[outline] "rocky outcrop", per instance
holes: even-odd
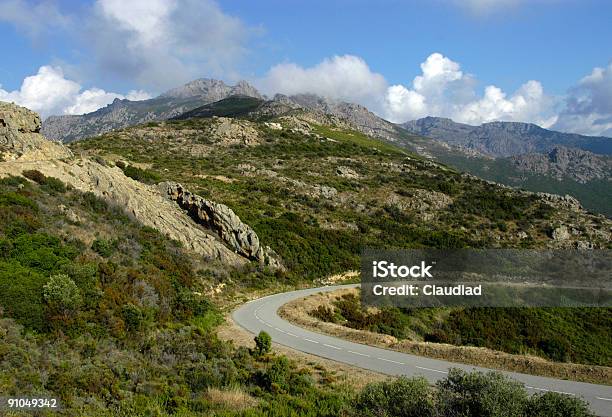
[[[0,102],[0,160],[4,161],[17,160],[23,161],[30,160],[43,160],[69,158],[73,155],[67,148],[58,143],[50,141],[40,134],[41,126],[40,117],[35,113],[23,107],[8,103]]]
[[[540,192],[535,194],[546,202],[555,207],[560,207],[570,209],[574,211],[582,210],[582,206],[580,202],[575,198],[569,195],[562,196],[560,195]]]
[[[437,213],[444,209],[454,202],[450,196],[440,192],[421,189],[416,189],[400,194],[390,193],[386,201],[386,205],[398,208],[401,212],[413,213],[422,220],[427,221],[431,221],[436,217]]]
[[[116,167],[109,167],[88,159],[77,159],[69,163],[59,160],[35,161],[16,161],[0,163],[0,177],[8,175],[19,175],[26,170],[36,170],[42,172],[45,176],[54,177],[82,192],[90,192],[121,208],[143,224],[153,228],[172,239],[181,242],[184,247],[210,260],[217,260],[226,265],[240,266],[247,260],[226,247],[215,234],[198,225],[182,210],[163,196],[155,187],[144,184],[125,176],[122,170]]]
[[[229,246],[237,253],[247,258],[269,266],[274,269],[282,268],[278,255],[273,252],[271,248],[262,246],[259,237],[251,227],[246,224],[228,207],[222,204],[213,202],[190,192],[178,183],[165,182],[158,185],[160,190],[187,212],[191,218],[201,225],[212,230]]]

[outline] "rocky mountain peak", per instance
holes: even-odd
[[[203,97],[212,102],[220,100],[228,96],[235,95],[245,95],[258,98],[262,98],[261,94],[251,85],[247,82],[243,80],[238,82],[235,86],[229,86],[220,80],[205,78],[201,78],[189,82],[181,86],[170,90],[160,96],[163,98],[176,98],[181,99],[193,97]]]

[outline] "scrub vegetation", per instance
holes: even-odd
[[[321,305],[309,313],[313,316],[323,321],[341,324],[351,328],[390,335],[400,340],[405,339],[458,345],[483,347],[508,353],[537,355],[552,361],[607,366],[612,366],[612,336],[609,330],[612,326],[612,310],[603,308],[467,308],[462,309],[418,308],[413,309],[390,307],[379,309],[364,309],[357,295],[350,293],[337,298],[332,307]]]

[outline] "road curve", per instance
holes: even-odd
[[[271,295],[248,302],[233,312],[232,317],[236,323],[255,335],[263,330],[270,334],[274,342],[307,353],[389,375],[423,376],[432,382],[445,377],[449,368],[453,367],[468,370],[488,371],[489,369],[418,356],[360,344],[310,331],[294,325],[278,316],[277,311],[283,305],[295,299],[322,292],[328,292],[357,286],[352,284],[346,285],[315,288]],[[523,383],[531,393],[551,391],[580,396],[589,403],[593,412],[600,416],[612,417],[612,386],[590,384],[510,372],[503,373]]]

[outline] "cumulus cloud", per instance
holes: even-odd
[[[9,91],[3,90],[0,85],[0,101],[14,102],[40,113],[42,117],[58,114],[81,114],[91,112],[110,103],[116,98],[123,99],[139,100],[150,98],[150,95],[143,91],[132,91],[126,95],[104,91],[98,88],[93,88],[82,91],[81,85],[74,81],[66,79],[61,68],[50,66],[41,66],[36,74],[25,78],[19,90]]]
[[[387,82],[383,76],[372,71],[364,60],[358,57],[350,55],[344,55],[327,58],[317,65],[309,68],[304,68],[293,63],[278,64],[270,69],[264,78],[256,82],[257,86],[268,94],[279,93],[288,95],[306,93],[316,94],[325,97],[375,106],[387,89]]]
[[[578,132],[583,134],[612,136],[612,62],[606,67],[595,67],[590,74],[581,79],[577,85],[570,90],[565,100],[565,106],[559,117],[558,121],[552,126],[556,129]]]
[[[537,81],[528,81],[510,96],[495,85],[486,86],[483,95],[479,96],[476,89],[477,81],[472,75],[463,72],[459,63],[455,62],[439,53],[432,53],[421,65],[421,74],[414,78],[411,86],[395,85],[388,88],[383,113],[390,121],[399,122],[415,119],[429,115],[448,117],[460,122],[475,124],[497,120],[518,121],[530,121],[547,127],[555,121],[552,112],[554,101],[545,94],[541,84]]]
[[[134,80],[141,85],[157,89],[169,88],[205,74],[225,74],[246,52],[246,42],[257,30],[247,26],[239,19],[224,13],[216,2],[209,0],[97,0],[89,24],[88,41],[93,47],[97,63],[100,68],[124,79]]]

